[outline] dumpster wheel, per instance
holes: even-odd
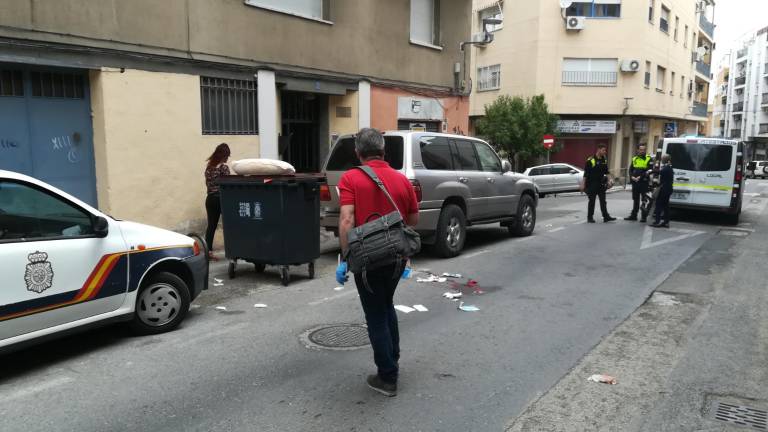
[[[287,266],[282,266],[280,270],[281,272],[281,281],[283,285],[283,286],[287,286],[290,280],[289,267]]]
[[[308,274],[310,279],[314,279],[315,275],[315,265],[314,261],[308,264]]]
[[[228,273],[229,279],[233,279],[237,276],[235,272],[237,264],[236,260],[232,260],[229,264],[228,269]]]
[[[264,272],[266,268],[266,264],[260,263],[254,263],[254,267],[256,272],[259,273],[264,273]]]

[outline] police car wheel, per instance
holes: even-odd
[[[151,276],[138,292],[133,319],[130,323],[130,327],[135,333],[145,335],[162,333],[174,329],[184,318],[190,306],[190,294],[186,283],[179,277],[174,274],[166,272],[161,272]]]

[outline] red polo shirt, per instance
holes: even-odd
[[[367,222],[368,217],[374,214],[385,215],[395,210],[385,195],[367,174],[358,169],[350,169],[343,174],[338,184],[340,199],[340,205],[355,205],[355,227]],[[370,166],[382,182],[396,204],[405,221],[407,215],[418,213],[418,204],[413,187],[408,179],[401,173],[391,168],[387,162],[382,160],[372,160],[364,164]],[[374,216],[369,220],[374,220],[380,216]]]

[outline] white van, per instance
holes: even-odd
[[[662,154],[669,154],[674,170],[673,191],[670,202],[670,207],[726,213],[729,217],[729,222],[737,224],[741,212],[744,184],[743,143],[737,141],[717,138],[690,137],[664,139],[657,155],[657,161]]]

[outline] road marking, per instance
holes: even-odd
[[[700,231],[676,228],[653,228],[649,226],[646,226],[644,231],[642,243],[640,249],[642,250],[690,238],[701,234],[705,234],[705,231]],[[655,242],[652,240],[654,231],[661,230],[671,232],[682,233],[680,235]]]
[[[469,254],[465,255],[463,255],[463,258],[467,259],[471,258],[490,252],[489,250],[485,249]]]
[[[560,227],[547,231],[548,233],[552,233],[564,230],[566,228],[564,227]]]
[[[351,290],[332,296],[328,297],[308,303],[308,305],[313,306],[314,306],[330,301],[345,297],[353,294],[357,294],[357,290]]]
[[[53,379],[43,382],[35,386],[23,388],[3,397],[3,401],[6,402],[10,400],[27,397],[46,390],[75,381],[75,379],[70,377],[58,377]]]

